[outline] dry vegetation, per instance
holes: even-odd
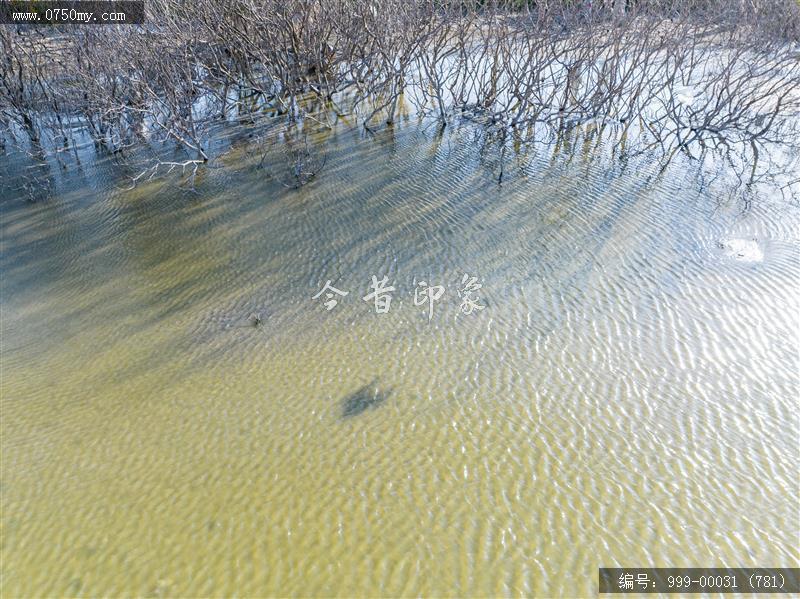
[[[401,102],[444,128],[455,120],[470,119],[505,142],[552,141],[575,126],[592,126],[622,143],[669,157],[680,151],[695,156],[709,151],[734,152],[752,162],[764,145],[795,140],[800,104],[800,5],[794,0],[541,0],[537,1],[325,0],[149,0],[146,26],[0,27],[0,138],[42,152],[75,144],[75,130],[88,131],[98,150],[124,155],[127,148],[143,143],[168,142],[187,151],[187,163],[160,162],[147,171],[152,175],[161,167],[199,165],[209,159],[210,126],[222,120],[255,124],[269,110],[291,123],[314,118],[324,127],[329,114],[347,114],[369,130],[393,125]],[[299,185],[315,174],[301,167],[296,174]],[[299,143],[301,157],[309,164],[307,144]]]

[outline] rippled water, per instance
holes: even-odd
[[[501,185],[497,157],[481,156],[469,131],[438,132],[411,124],[372,136],[336,129],[327,140],[325,167],[318,177],[300,190],[291,189],[245,145],[237,145],[198,178],[196,193],[180,188],[175,176],[123,190],[112,165],[99,162],[57,176],[53,198],[30,204],[11,188],[15,170],[8,167],[2,192],[2,595],[175,595],[360,595],[594,595],[599,566],[798,566],[798,379],[800,255],[798,202],[772,193],[755,193],[749,206],[730,199],[722,182],[704,185],[688,164],[674,163],[664,174],[646,162],[627,165],[611,159],[609,146],[540,147],[509,161]],[[457,290],[465,272],[479,279],[482,310],[463,315]],[[388,314],[364,300],[373,274],[396,287]],[[431,316],[413,301],[417,282],[446,286]],[[313,297],[327,281],[348,293],[331,312]]]

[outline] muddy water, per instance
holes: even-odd
[[[546,595],[593,596],[599,566],[798,566],[798,380],[800,253],[798,202],[754,190],[745,205],[720,181],[704,185],[687,164],[675,163],[663,174],[654,166],[609,160],[610,148],[542,147],[509,160],[500,186],[497,156],[481,156],[469,131],[438,133],[409,125],[371,137],[342,130],[329,135],[323,172],[299,191],[285,187],[285,174],[256,166],[261,156],[239,145],[208,167],[191,193],[161,179],[124,191],[110,164],[98,163],[56,175],[51,199],[29,204],[13,188],[20,171],[6,167],[2,191],[2,596]],[[386,314],[365,300],[373,274],[396,288]],[[469,296],[484,307],[465,315],[458,292],[465,272],[483,286]],[[421,281],[446,288],[430,314],[413,294]],[[345,293],[331,311],[314,298],[327,281]]]

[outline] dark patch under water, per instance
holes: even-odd
[[[373,381],[350,394],[342,400],[342,418],[348,418],[358,415],[369,409],[374,409],[386,401],[392,392],[388,391],[380,391]]]

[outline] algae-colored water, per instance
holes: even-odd
[[[703,186],[687,164],[676,162],[662,175],[645,161],[625,168],[603,143],[594,148],[540,147],[510,161],[500,186],[497,157],[482,160],[468,131],[433,131],[412,124],[372,136],[336,129],[328,138],[324,170],[302,189],[290,189],[257,155],[238,147],[204,169],[191,193],[173,175],[125,190],[112,164],[101,161],[55,177],[51,198],[31,204],[13,187],[14,169],[5,169],[2,193],[2,596],[594,596],[599,566],[798,566],[798,396],[800,207],[777,194],[756,194],[748,207],[726,196],[724,182]],[[363,300],[374,274],[396,288],[387,314]],[[477,277],[480,309],[464,315],[458,291],[465,273]],[[446,287],[431,316],[413,297],[419,281]],[[348,294],[329,312],[315,296],[327,281]]]

